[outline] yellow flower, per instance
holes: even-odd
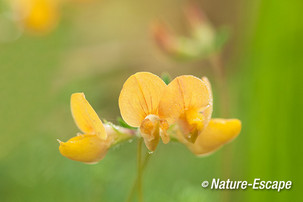
[[[185,144],[192,152],[198,156],[201,156],[209,154],[213,152],[219,148],[223,145],[229,142],[239,135],[239,134],[241,130],[241,121],[237,119],[211,119],[211,120],[206,128],[198,137],[195,143],[193,144],[186,141],[182,135],[179,135],[179,140]]]
[[[147,148],[151,151],[155,150],[161,137],[162,141],[166,144],[171,140],[168,134],[187,146],[193,153],[199,156],[211,153],[223,145],[236,137],[240,133],[241,127],[241,122],[237,119],[211,119],[213,107],[213,100],[210,83],[206,77],[200,79],[196,77],[186,75],[177,77],[167,86],[162,79],[152,73],[146,72],[139,72],[129,77],[124,84],[119,97],[119,106],[122,117],[126,123],[133,127],[138,128]],[[84,93],[76,93],[71,96],[71,110],[75,121],[78,127],[83,133],[65,142],[59,141],[60,145],[59,149],[62,155],[70,159],[87,163],[95,163],[102,159],[110,147],[117,143],[134,137],[136,131],[132,129],[128,129],[113,125],[112,123],[107,122],[103,124],[94,110],[85,98]]]
[[[161,119],[158,113],[159,103],[162,96],[162,93],[166,87],[166,85],[161,78],[151,73],[145,72],[139,72],[129,77],[124,84],[119,97],[119,106],[121,115],[125,122],[131,126],[136,127],[140,127],[140,131],[145,143],[147,147],[150,151],[154,151],[158,144],[160,137],[164,143],[169,143],[169,138],[165,131],[168,129],[168,124],[165,119]]]
[[[166,117],[166,118],[170,124],[176,122],[180,127],[185,139],[186,139],[190,142],[195,142],[199,134],[204,130],[208,123],[211,117],[213,104],[212,95],[209,83],[205,76],[202,80],[196,77],[192,76],[184,75],[176,78],[165,88],[162,98],[159,105],[159,113],[160,117]]]
[[[73,117],[78,127],[83,133],[70,139],[66,142],[59,141],[60,145],[59,149],[62,155],[72,160],[79,161],[87,163],[95,163],[101,160],[105,155],[110,146],[113,142],[113,138],[108,136],[104,127],[101,121],[98,116],[94,110],[85,98],[84,93],[74,93],[71,97],[71,109]]]
[[[199,156],[211,153],[226,143],[237,137],[241,130],[241,121],[237,119],[211,119],[211,115],[213,110],[213,98],[210,84],[206,76],[201,79],[191,76],[180,76],[172,81],[165,90],[159,105],[159,111],[160,117],[164,116],[170,123],[177,122],[177,129],[173,135],[182,143],[186,145],[193,153]]]
[[[59,18],[59,1],[57,0],[14,0],[12,1],[13,5],[13,8],[15,11],[17,15],[19,21],[21,25],[22,26],[26,29],[32,32],[39,33],[46,33],[50,31],[57,25]]]

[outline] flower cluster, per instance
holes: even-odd
[[[110,123],[103,124],[96,113],[85,98],[83,93],[76,93],[71,96],[71,108],[74,119],[80,130],[84,133],[72,138],[66,142],[60,142],[60,151],[62,155],[73,160],[89,163],[93,163],[97,162],[103,158],[110,147],[118,142],[136,137],[143,138],[146,146],[151,151],[155,151],[160,140],[165,144],[169,143],[170,139],[174,139],[185,145],[195,154],[199,156],[213,152],[221,146],[234,138],[240,133],[241,127],[241,122],[237,119],[212,119],[213,101],[210,83],[205,76],[201,79],[188,75],[178,76],[167,85],[162,79],[152,73],[144,72],[139,72],[129,77],[124,84],[119,97],[119,106],[122,118],[128,125],[137,128],[133,130],[116,126]]]

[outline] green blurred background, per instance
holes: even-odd
[[[187,26],[181,9],[189,1],[181,0],[158,0],[150,1],[128,0],[96,0],[89,3],[71,3],[63,8],[60,24],[54,31],[44,36],[25,34],[12,41],[1,41],[0,46],[0,85],[1,93],[0,114],[0,201],[122,201],[126,199],[136,175],[136,142],[126,143],[109,151],[104,160],[95,165],[88,165],[69,160],[60,155],[56,139],[67,140],[79,132],[72,119],[69,103],[70,95],[74,92],[85,92],[86,97],[101,117],[114,122],[119,115],[118,96],[124,81],[132,74],[138,71],[150,71],[159,75],[163,72],[169,72],[172,77],[184,74],[203,75],[208,76],[213,84],[214,78],[209,63],[204,61],[184,62],[177,62],[169,58],[158,49],[151,37],[150,22],[156,19],[163,19],[175,32],[186,33]],[[204,158],[197,158],[183,146],[176,143],[165,145],[161,144],[151,158],[144,175],[144,201],[252,201],[300,201],[303,177],[302,150],[302,106],[303,102],[302,85],[303,72],[302,41],[303,32],[302,13],[303,6],[301,0],[238,1],[204,0],[197,2],[215,26],[227,25],[231,31],[230,38],[223,52],[223,63],[228,73],[228,86],[231,99],[230,106],[231,118],[238,118],[242,120],[243,128],[239,137],[212,155]],[[222,178],[225,169],[231,170],[229,178],[233,180],[246,180],[252,182],[255,177],[264,180],[291,180],[293,184],[292,190],[283,190],[279,193],[273,190],[233,190],[228,194],[229,200],[224,199],[225,192],[201,188],[201,181]],[[224,167],[225,152],[229,154],[229,168]],[[1,1],[2,18],[7,11],[7,6]],[[214,84],[215,108],[218,104],[217,88]],[[219,116],[219,111],[215,110],[214,117]]]

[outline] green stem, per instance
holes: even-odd
[[[138,186],[138,182],[139,176],[137,176],[134,183],[133,184],[131,191],[127,199],[127,202],[131,202],[132,199],[135,193],[136,189]],[[144,160],[141,166],[141,174],[142,176],[143,172],[147,165],[151,156],[151,154],[150,154],[147,152],[146,152]]]
[[[141,159],[142,147],[142,143],[143,139],[141,137],[138,141],[137,158],[137,166],[138,178],[137,176],[138,180],[137,184],[138,190],[138,200],[139,202],[143,202],[142,184],[142,172]]]

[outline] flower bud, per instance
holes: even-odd
[[[185,8],[185,15],[190,26],[189,33],[191,34],[188,36],[180,36],[173,34],[169,33],[167,28],[163,24],[157,23],[153,24],[152,34],[155,41],[161,50],[168,54],[175,59],[182,60],[190,60],[203,58],[208,57],[216,51],[221,48],[226,40],[226,33],[218,32],[214,29],[212,25],[207,19],[205,14],[194,5],[191,5]]]
[[[168,31],[167,27],[163,24],[159,22],[154,22],[152,26],[152,35],[155,41],[161,50],[169,54],[175,54],[177,50],[177,45],[175,36]]]

